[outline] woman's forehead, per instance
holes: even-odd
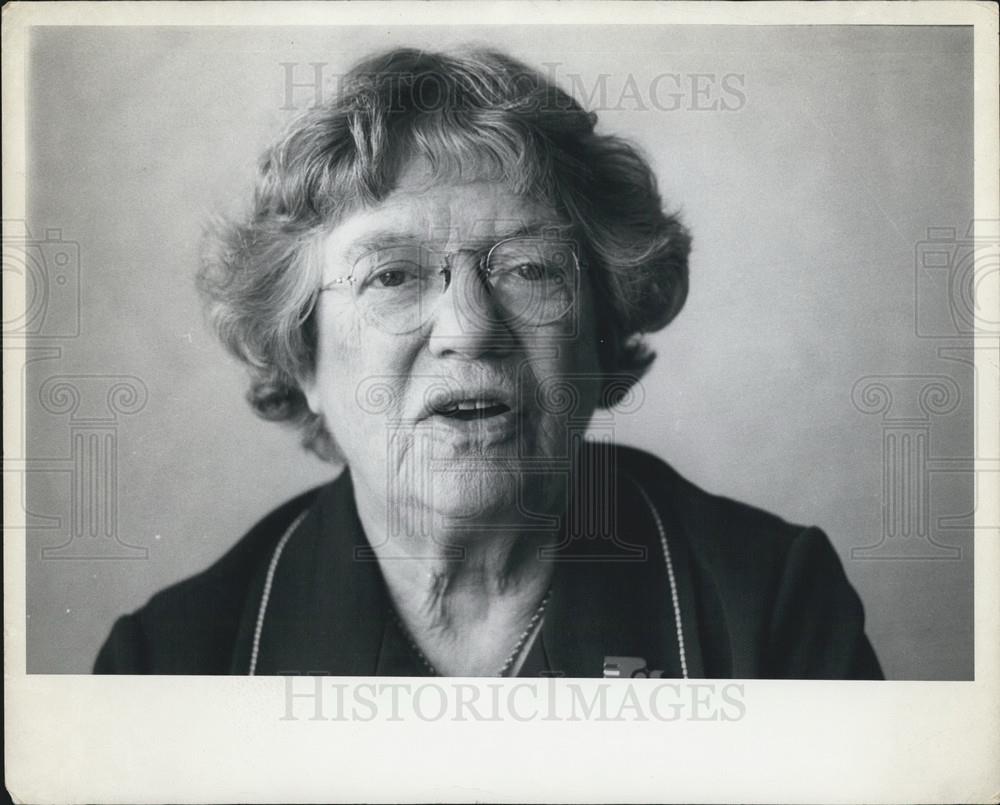
[[[325,250],[330,257],[350,259],[374,245],[407,242],[445,247],[499,239],[525,233],[539,233],[550,228],[565,226],[566,222],[551,206],[515,192],[503,182],[477,179],[467,181],[441,180],[428,182],[423,174],[404,174],[394,190],[383,201],[348,214],[335,225],[326,238]]]

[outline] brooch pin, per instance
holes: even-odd
[[[664,674],[662,670],[650,670],[645,659],[640,657],[614,656],[605,656],[603,667],[603,678],[662,678]]]

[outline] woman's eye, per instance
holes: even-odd
[[[519,279],[531,281],[536,281],[544,279],[547,273],[546,269],[543,265],[536,263],[522,263],[515,267],[514,272]]]
[[[381,287],[395,287],[401,285],[406,279],[404,273],[398,270],[386,270],[376,275],[375,280],[376,284]]]
[[[373,273],[365,284],[368,288],[381,289],[398,288],[414,282],[418,279],[419,269],[415,267],[396,265],[379,269]]]

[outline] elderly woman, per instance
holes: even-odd
[[[222,340],[251,372],[250,403],[263,418],[294,424],[309,450],[347,467],[333,483],[302,495],[269,514],[211,568],[154,596],[145,607],[117,621],[96,662],[96,672],[119,673],[513,676],[606,676],[876,678],[881,670],[863,629],[863,609],[824,533],[701,491],[648,453],[583,439],[595,412],[626,403],[652,358],[640,335],[665,327],[686,298],[689,236],[677,219],[665,213],[649,166],[629,143],[595,132],[596,116],[525,65],[496,52],[477,50],[450,55],[400,49],[364,61],[347,74],[340,96],[300,117],[261,160],[252,210],[245,222],[222,229],[199,277],[209,316]]]

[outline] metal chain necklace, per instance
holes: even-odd
[[[501,668],[495,673],[496,677],[505,677],[520,655],[527,641],[534,633],[542,617],[551,596],[551,587],[549,587],[536,609],[527,626],[521,634]],[[430,673],[435,676],[442,676],[417,645],[411,634],[399,617],[398,613],[394,612],[394,617],[397,625],[407,641],[412,651]]]

